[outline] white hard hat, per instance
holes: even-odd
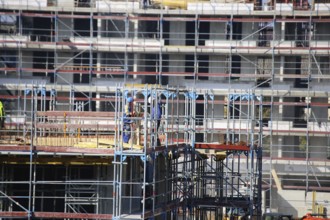
[[[152,100],[150,99],[152,99],[150,95],[148,98],[148,103],[150,104]]]

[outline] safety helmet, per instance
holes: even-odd
[[[128,104],[129,103],[133,102],[133,98],[132,97],[128,97],[127,100]]]

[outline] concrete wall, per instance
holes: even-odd
[[[258,33],[254,33],[259,29],[257,29],[258,27],[258,23],[246,22],[245,21],[242,25],[242,39],[244,39],[248,41],[254,40],[258,40]]]
[[[309,140],[309,154],[310,158],[315,159],[315,158],[320,159],[327,159],[327,152],[326,154],[329,144],[329,138],[325,137],[310,137]]]
[[[22,53],[22,68],[33,68],[33,52],[29,51],[25,51],[23,52],[19,51],[18,53]],[[31,77],[32,75],[32,73],[30,72],[24,72],[20,73],[23,74],[20,76],[25,77]],[[19,64],[17,64],[17,67],[19,67]],[[19,61],[19,59],[16,60]]]
[[[312,192],[307,192],[305,197],[305,191],[299,190],[283,190],[279,191],[273,190],[271,195],[272,205],[272,210],[281,213],[287,214],[291,214],[295,217],[303,217],[306,213],[311,212],[312,204]],[[322,192],[323,193],[316,193],[316,202],[325,206],[329,211],[330,205],[327,201],[330,201],[330,193],[326,193]]]
[[[73,60],[69,60],[74,56],[72,53],[60,52],[58,54],[58,62],[59,63],[55,64],[55,68],[60,66],[64,64],[65,67],[65,65],[69,66],[73,66]],[[58,73],[57,82],[57,83],[62,84],[66,84],[73,83],[73,74],[62,73]]]
[[[226,62],[227,57],[223,55],[214,55],[209,57],[209,73],[214,73],[225,74],[228,68],[227,67],[227,60]],[[220,77],[214,76],[216,77],[209,77],[210,80],[215,80],[221,82],[225,82],[228,80],[224,77]]]
[[[282,157],[284,157],[291,158],[295,156],[295,152],[294,150],[298,144],[296,138],[291,136],[286,136],[284,137],[283,138],[283,146],[280,147],[282,148],[281,150],[282,154],[281,152]]]
[[[286,155],[289,153],[285,152],[286,149],[284,145],[284,137],[280,136],[274,136],[273,134],[272,141],[272,147],[268,147],[267,151],[269,151],[270,156],[274,157],[278,157],[280,158],[284,156],[288,156]]]
[[[73,19],[69,18],[58,18],[58,41],[62,41],[64,37],[65,38],[71,38],[69,37],[73,36]]]
[[[316,23],[315,35],[314,39],[317,40],[321,40],[328,41],[329,39],[330,32],[329,25],[330,24],[324,23]]]
[[[295,56],[290,56],[292,57],[286,56],[285,59],[284,70],[284,74],[295,74],[296,68],[296,60]],[[286,79],[283,81],[290,82],[294,82],[294,79]]]
[[[319,122],[326,121],[328,118],[328,107],[326,106],[312,106],[311,109],[311,116],[310,120],[313,121]],[[324,105],[328,104],[328,98],[319,98],[313,97],[311,100],[312,103],[317,103],[326,104]]]
[[[225,40],[226,38],[226,22],[211,22],[210,25],[210,34],[209,39],[212,40]]]
[[[292,120],[295,115],[295,106],[283,106],[283,120],[288,121]],[[286,102],[293,102],[296,100],[293,98],[289,98],[290,97],[286,98],[283,98],[283,101]]]
[[[256,69],[255,64],[257,60],[257,57],[256,57],[248,56],[250,57],[245,57],[245,59],[242,58],[241,63],[241,74],[254,74]],[[242,77],[241,80],[242,81],[253,81],[256,79],[252,78],[246,78]]]
[[[169,57],[169,72],[181,72],[181,73],[185,72],[185,55],[179,54],[170,54]],[[169,82],[167,82],[171,85],[176,85],[180,84],[181,83],[179,82],[184,80],[184,77],[176,76],[178,77],[169,77]]]
[[[186,22],[178,21],[174,21],[170,22],[170,34],[169,39],[170,37],[169,44],[170,45],[180,45],[184,46],[186,41]]]
[[[115,37],[113,38],[121,37],[125,37],[125,23],[124,21],[108,20],[103,20],[104,25],[103,23],[105,29],[102,31],[106,32],[106,34],[104,33],[105,37]],[[133,26],[134,28],[134,25]]]
[[[186,22],[170,22],[169,26],[170,32],[169,36],[170,40],[169,41],[169,45],[179,45],[183,46],[185,45],[186,37],[186,32],[185,34],[186,26]],[[169,57],[169,72],[185,72],[185,55],[183,54],[170,54]],[[170,77],[168,83],[171,85],[178,85],[178,81],[180,80],[184,80],[184,77]]]

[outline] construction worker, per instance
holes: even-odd
[[[153,124],[152,128],[155,129],[154,132],[155,133],[157,133],[157,146],[160,146],[161,144],[159,137],[158,132],[161,122],[162,112],[162,108],[160,100],[156,103],[156,100],[152,100],[152,99],[151,95],[148,99],[149,103],[152,104],[151,117],[151,121],[157,124]],[[150,102],[155,101],[152,103]]]
[[[5,118],[5,114],[4,103],[3,105],[2,101],[0,101],[0,128],[3,128],[4,126]]]
[[[126,101],[126,103],[123,116],[123,133],[122,138],[123,136],[123,142],[128,144],[131,138],[132,126],[133,121],[132,121],[131,117],[133,117],[133,103],[134,99],[132,97],[128,97]]]

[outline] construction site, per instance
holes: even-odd
[[[308,213],[330,218],[330,126],[329,121],[330,63],[330,2],[323,0],[238,1],[234,0],[125,0],[0,0],[0,219],[171,219],[202,220],[261,219],[265,213],[283,213],[299,219]]]

